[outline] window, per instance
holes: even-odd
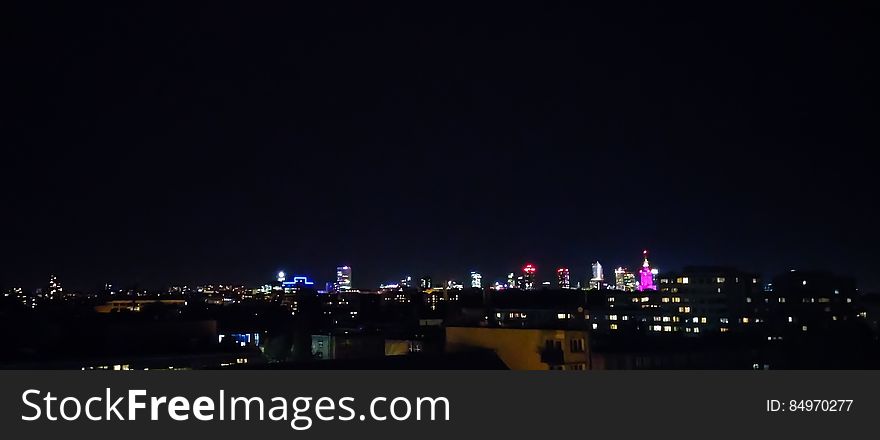
[[[570,351],[573,353],[581,353],[585,351],[585,343],[584,339],[571,339],[570,342]]]
[[[663,327],[663,331],[667,332],[671,332],[672,331],[672,327],[667,325]]]
[[[618,325],[616,323],[612,323],[611,325],[610,323],[610,329],[612,330],[616,330],[618,329]]]
[[[608,319],[611,321],[616,321],[617,319],[617,315],[609,315]]]
[[[705,317],[701,317],[700,320],[701,323],[707,323],[707,318]]]
[[[724,324],[728,324],[729,320],[728,318],[720,318],[720,323]]]
[[[743,317],[741,321],[744,324],[748,324],[749,322],[749,318],[747,317]]]
[[[689,278],[687,277],[683,277],[682,280],[682,284],[689,284]]]
[[[725,327],[720,327],[719,329],[721,333],[724,333],[729,331],[729,328]]]
[[[664,316],[662,319],[662,322],[670,322],[671,320],[672,319],[668,316]]]
[[[725,282],[725,278],[723,277],[717,277],[715,282],[720,284]]]

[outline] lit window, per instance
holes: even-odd
[[[808,328],[805,324],[803,327],[802,325],[802,331],[806,332]]]
[[[723,277],[717,277],[716,280],[716,282],[720,284],[720,283],[724,283],[725,282],[725,278]]]
[[[742,323],[745,324],[749,323],[749,318],[745,317],[742,318]]]
[[[790,323],[794,322],[793,319],[793,317],[792,316],[788,316],[788,322]]]
[[[618,329],[618,325],[616,323],[612,323],[611,325],[610,323],[610,329],[612,330],[616,330]]]
[[[707,323],[707,318],[705,317],[701,317],[700,322],[703,323]]]
[[[721,333],[724,333],[729,331],[729,328],[725,327],[720,327],[719,329]]]
[[[672,331],[672,327],[667,325],[663,327],[663,331],[667,332],[671,332]]]
[[[616,321],[617,319],[617,315],[609,315],[609,318],[608,319],[612,321]]]
[[[682,284],[689,284],[689,278],[687,277],[683,277],[682,280]]]
[[[693,330],[694,333],[699,333],[700,331],[701,330],[697,327],[694,327]]]

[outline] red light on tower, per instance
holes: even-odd
[[[530,264],[526,264],[523,268],[523,272],[527,274],[534,274],[536,271],[536,267],[533,265],[529,263]]]

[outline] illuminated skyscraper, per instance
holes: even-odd
[[[604,281],[604,274],[602,266],[597,260],[596,262],[592,264],[592,277],[590,280],[590,289],[596,290],[601,289]]]
[[[628,291],[635,291],[637,287],[636,279],[634,274],[627,269],[622,267],[618,267],[615,271],[615,289],[619,290]]]
[[[509,273],[507,279],[507,288],[516,288],[518,287],[516,277],[514,273]]]
[[[58,281],[56,276],[54,274],[50,276],[49,283],[47,293],[49,299],[61,299],[63,295],[63,289],[61,285]]]
[[[536,267],[532,264],[528,263],[523,267],[522,288],[524,290],[534,290],[536,285],[535,281],[536,279]]]
[[[638,289],[639,291],[650,290],[658,290],[654,283],[654,277],[656,274],[656,270],[653,270],[650,266],[647,256],[648,251],[644,249],[643,254],[644,259],[642,267],[639,272],[639,282]]]
[[[425,276],[419,279],[419,286],[421,290],[425,290],[434,288],[433,287],[432,278],[429,276]]]
[[[337,291],[347,291],[351,290],[352,286],[352,281],[351,279],[352,271],[351,267],[346,265],[346,266],[337,267],[335,289]]]
[[[470,272],[471,283],[471,287],[474,288],[482,288],[482,281],[481,283],[482,275],[478,272],[474,271]]]
[[[570,289],[571,285],[570,284],[570,274],[568,268],[558,268],[557,271],[557,284],[558,288],[563,289]]]

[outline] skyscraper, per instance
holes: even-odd
[[[50,275],[47,293],[49,299],[62,299],[63,289],[55,274]]]
[[[473,271],[471,272],[470,273],[471,283],[471,287],[474,288],[482,288],[482,281],[481,283],[482,276],[479,272]]]
[[[644,249],[643,254],[644,259],[642,267],[639,272],[639,282],[638,289],[639,291],[650,290],[658,290],[654,283],[654,275],[657,273],[650,266],[647,256],[648,251]]]
[[[512,272],[508,274],[507,281],[507,288],[518,288],[517,282],[515,274]]]
[[[636,290],[637,284],[636,280],[635,275],[627,269],[622,267],[618,267],[615,271],[615,289],[625,291],[632,291]]]
[[[524,290],[534,290],[536,285],[535,283],[536,277],[536,268],[533,264],[529,263],[523,267],[522,288]]]
[[[427,275],[420,278],[419,282],[419,286],[421,290],[425,290],[433,288],[432,277]]]
[[[596,262],[592,264],[592,277],[590,280],[590,289],[596,290],[601,289],[604,281],[604,274],[602,266],[597,260]]]
[[[563,289],[570,289],[571,285],[570,284],[570,274],[568,268],[558,268],[557,271],[557,284],[558,288]]]
[[[335,289],[337,291],[347,291],[351,290],[352,286],[351,278],[352,272],[351,266],[345,266],[337,267]]]

